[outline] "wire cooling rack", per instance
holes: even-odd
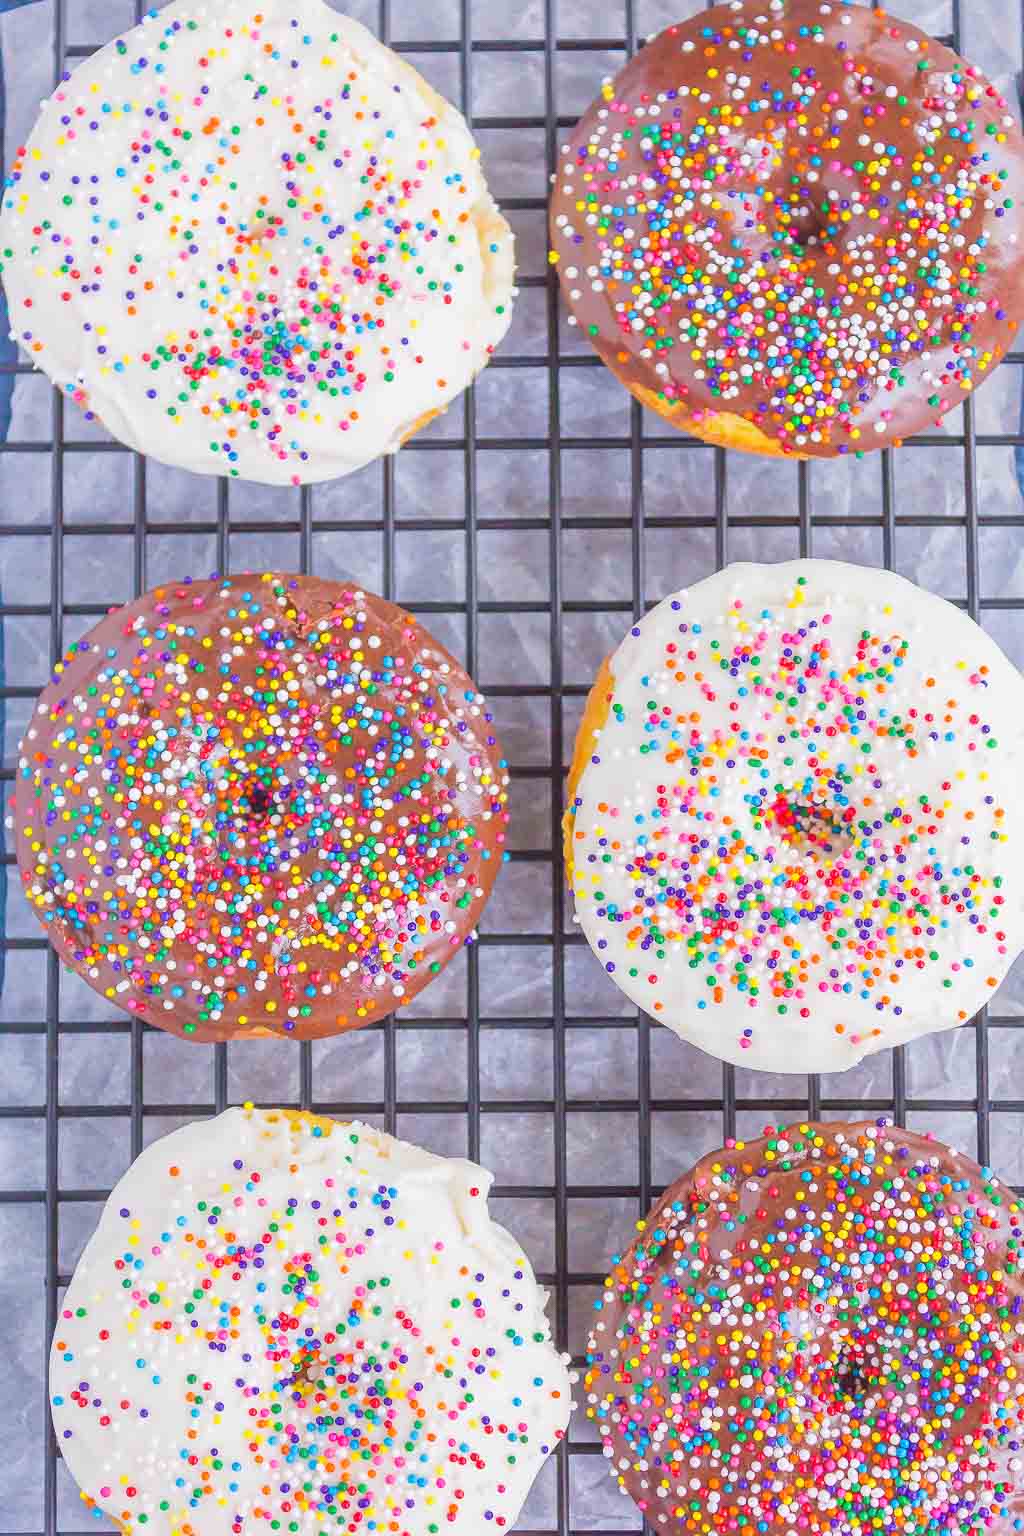
[[[1024,1183],[1024,1097],[1013,1097],[1024,1009],[1011,984],[991,1011],[954,1035],[878,1058],[841,1078],[767,1077],[719,1067],[632,1011],[592,962],[568,911],[560,848],[564,771],[589,678],[631,619],[672,588],[731,559],[840,554],[905,570],[964,606],[1021,659],[1024,597],[1012,567],[1022,528],[1021,352],[939,432],[858,464],[770,467],[675,437],[627,397],[564,323],[555,278],[545,267],[545,184],[563,131],[646,32],[699,9],[703,0],[526,0],[370,0],[352,9],[463,106],[478,133],[493,186],[519,233],[523,272],[516,330],[486,375],[437,428],[351,483],[268,497],[251,488],[190,479],[169,498],[169,475],[101,436],[50,390],[34,418],[26,406],[0,450],[7,492],[0,514],[1,614],[10,668],[0,698],[9,718],[3,779],[10,785],[18,735],[50,663],[110,605],[165,579],[265,564],[352,575],[427,617],[492,696],[511,756],[520,834],[477,946],[424,996],[424,1012],[324,1046],[287,1046],[289,1065],[250,1093],[245,1047],[186,1047],[105,1009],[61,972],[21,899],[11,854],[0,1025],[8,1039],[0,1065],[1,1295],[23,1373],[0,1399],[11,1487],[0,1486],[0,1530],[39,1536],[98,1529],[76,1502],[51,1434],[44,1385],[47,1347],[70,1268],[120,1167],[99,1183],[84,1149],[122,1137],[121,1166],[164,1129],[249,1096],[372,1121],[443,1151],[467,1153],[497,1170],[495,1208],[524,1241],[551,1293],[556,1341],[579,1356],[603,1263],[661,1187],[696,1153],[779,1118],[883,1114],[937,1130]],[[632,1505],[616,1496],[581,1415],[529,1502],[519,1530],[545,1536],[640,1530]],[[53,80],[146,8],[130,0],[91,37],[78,35],[91,0],[40,0],[51,11]],[[970,51],[967,0],[910,0],[897,8]],[[990,0],[1000,50],[1024,28],[1009,0]],[[442,584],[430,596],[416,575],[425,555]],[[16,391],[29,389],[30,369],[12,362]],[[404,1053],[415,1034],[418,1052],[408,1072]]]

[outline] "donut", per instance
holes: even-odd
[[[0,263],[15,341],[64,393],[129,447],[183,469],[288,486],[346,475],[395,450],[454,400],[485,365],[510,325],[515,269],[513,236],[486,187],[474,141],[461,115],[365,28],[317,0],[174,0],[66,75],[13,163],[0,224]]]
[[[215,1041],[249,1035],[326,1036],[370,1023],[408,1002],[470,941],[503,858],[508,818],[508,774],[485,702],[461,667],[407,612],[352,585],[299,576],[267,573],[164,586],[110,614],[72,648],[41,695],[19,753],[13,801],[16,844],[25,894],[60,957],[106,999],[138,1018],[194,1040]]]
[[[248,1107],[186,1126],[149,1146],[114,1189],[60,1307],[50,1360],[50,1393],[57,1443],[88,1504],[110,1516],[127,1536],[236,1536],[255,1531],[436,1536],[440,1532],[511,1530],[536,1474],[565,1432],[571,1408],[570,1376],[549,1335],[544,1294],[514,1240],[488,1214],[489,1173],[465,1161],[440,1158],[367,1126]]]
[[[559,154],[551,212],[552,255],[573,320],[632,394],[671,425],[720,446],[773,455],[829,457],[895,445],[958,406],[1010,347],[1024,314],[1024,246],[1021,241],[1024,142],[1007,102],[976,68],[908,23],[851,0],[731,0],[664,31],[606,85]]]
[[[777,565],[734,565],[663,602],[630,632],[606,665],[587,702],[569,780],[564,852],[579,922],[608,975],[638,1006],[714,1057],[780,1072],[839,1072],[871,1052],[970,1020],[994,993],[1024,945],[1024,819],[1019,766],[1024,748],[1024,679],[966,613],[888,572],[810,559]]]
[[[967,1158],[927,1137],[881,1124],[800,1124],[707,1156],[670,1188],[606,1280],[587,1357],[584,1397],[616,1479],[655,1531],[697,1536],[734,1532],[779,1536],[998,1536],[1020,1529],[1024,1508],[1024,1328],[1020,1206],[1005,1185]]]

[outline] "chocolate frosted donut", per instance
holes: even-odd
[[[589,1349],[585,1402],[599,1429],[615,1476],[655,1530],[697,1536],[827,1536],[997,1536],[1020,1529],[1024,1510],[1024,1285],[1021,1268],[1021,1209],[1008,1189],[974,1163],[935,1141],[885,1125],[805,1124],[707,1156],[666,1193],[608,1279]]]
[[[559,157],[551,217],[553,252],[569,307],[602,358],[639,399],[680,428],[722,445],[767,453],[825,457],[895,444],[960,404],[1010,346],[1022,317],[1024,142],[1004,99],[979,71],[908,23],[842,0],[732,0],[662,33],[602,90]]]
[[[304,577],[263,574],[165,586],[114,612],[74,646],[41,697],[18,759],[15,800],[18,855],[27,896],[62,958],[108,1000],[153,1024],[201,1041],[251,1034],[328,1035],[367,1024],[413,998],[470,938],[500,866],[507,822],[508,776],[484,701],[460,666],[407,612],[351,586]]]

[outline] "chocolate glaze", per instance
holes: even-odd
[[[658,394],[658,407],[700,433],[702,420],[744,417],[768,439],[763,448],[821,457],[885,447],[921,429],[963,401],[1011,345],[1024,308],[1024,142],[1004,100],[976,69],[908,23],[839,0],[735,0],[666,30],[635,57],[585,114],[559,159],[551,212],[553,250],[567,302],[600,355],[630,388]]]
[[[18,856],[26,893],[60,956],[99,992],[138,1017],[195,1040],[222,1040],[249,1033],[321,1037],[373,1022],[416,995],[471,936],[501,863],[507,823],[508,777],[484,702],[464,670],[408,613],[351,585],[297,576],[256,576],[163,586],[104,618],[71,652],[43,692],[20,752],[15,795]]]
[[[589,1347],[585,1398],[619,1482],[656,1530],[678,1533],[811,1531],[846,1536],[916,1529],[931,1536],[1010,1531],[1024,1511],[1024,1280],[1021,1255],[1022,1212],[1009,1190],[969,1159],[921,1135],[884,1124],[806,1124],[708,1155],[669,1189],[642,1226],[640,1238],[612,1270]],[[908,1492],[920,1500],[915,1528],[899,1497]],[[866,1489],[879,1499],[877,1510],[859,1502]],[[826,1233],[819,1216],[830,1203],[834,1211]],[[911,1208],[901,1201],[911,1185],[915,1193]],[[879,1509],[887,1523],[870,1526]]]

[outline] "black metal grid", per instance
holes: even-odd
[[[457,437],[419,439],[404,451],[408,455],[450,453],[462,456],[463,517],[403,519],[397,503],[395,461],[383,463],[379,517],[318,517],[312,490],[296,491],[273,531],[297,537],[300,567],[315,568],[318,534],[375,536],[380,542],[381,590],[401,602],[396,543],[403,532],[457,532],[464,543],[465,588],[462,602],[408,602],[415,611],[465,622],[464,659],[503,713],[503,700],[540,699],[548,711],[550,766],[513,765],[514,784],[550,791],[550,834],[544,846],[513,852],[512,863],[541,865],[550,873],[551,930],[529,934],[486,931],[467,958],[465,1008],[449,1017],[415,1020],[416,1029],[436,1031],[441,1049],[454,1031],[467,1041],[467,1094],[456,1102],[412,1101],[399,1094],[397,1026],[393,1018],[367,1032],[383,1036],[383,1093],[369,1101],[332,1101],[317,1092],[314,1048],[300,1045],[297,1105],[336,1115],[372,1117],[394,1130],[403,1114],[464,1117],[468,1155],[478,1158],[487,1116],[544,1117],[553,1131],[553,1176],[548,1182],[498,1184],[494,1195],[505,1201],[547,1201],[553,1208],[553,1268],[540,1277],[552,1290],[555,1333],[561,1347],[580,1347],[582,1334],[571,1322],[571,1301],[601,1284],[602,1275],[570,1266],[571,1202],[617,1199],[645,1213],[657,1189],[653,1136],[658,1117],[714,1116],[723,1138],[746,1132],[750,1115],[797,1117],[892,1112],[901,1123],[914,1114],[971,1116],[980,1160],[988,1161],[994,1116],[1024,1115],[1024,1099],[991,1099],[989,1032],[1009,1029],[1016,1049],[1024,1019],[983,1014],[966,1028],[976,1036],[975,1094],[967,1099],[911,1096],[905,1051],[893,1052],[890,1092],[874,1098],[831,1096],[817,1077],[789,1079],[790,1096],[742,1096],[733,1067],[722,1067],[716,1093],[672,1098],[657,1092],[653,1045],[660,1028],[643,1015],[580,1013],[567,986],[567,957],[584,941],[571,930],[561,858],[561,807],[572,732],[562,705],[585,696],[585,684],[567,682],[566,616],[621,612],[624,624],[651,605],[645,535],[670,529],[683,541],[696,530],[712,530],[716,564],[727,562],[734,531],[796,527],[799,554],[814,554],[816,529],[880,527],[883,561],[892,566],[898,529],[949,523],[899,498],[892,453],[877,456],[882,514],[839,518],[814,502],[815,467],[797,466],[796,519],[732,511],[727,493],[728,456],[721,450],[685,441],[714,481],[713,514],[645,516],[645,477],[661,450],[681,448],[633,403],[627,436],[578,436],[564,432],[560,381],[566,370],[601,367],[596,357],[564,350],[557,281],[550,271],[523,274],[520,287],[542,291],[546,308],[546,355],[518,355],[507,346],[491,366],[496,370],[547,368],[547,433],[537,437],[479,435],[475,390],[452,410],[462,418]],[[9,960],[26,951],[46,952],[44,1013],[3,1026],[8,1034],[42,1036],[45,1052],[45,1102],[0,1106],[0,1122],[43,1123],[45,1174],[40,1186],[0,1191],[0,1206],[43,1207],[46,1278],[45,1336],[38,1366],[43,1373],[61,1291],[71,1277],[60,1270],[58,1237],[62,1211],[106,1199],[108,1190],[66,1186],[58,1169],[62,1121],[128,1118],[132,1158],[143,1148],[145,1117],[219,1113],[230,1101],[227,1047],[215,1047],[212,1102],[148,1103],[144,1079],[144,1036],[155,1033],[135,1019],[77,1020],[62,1013],[59,964],[40,936],[5,938]],[[484,41],[476,35],[481,14],[503,12],[504,0],[456,0],[459,28],[456,39],[403,41],[392,34],[392,0],[376,0],[378,33],[402,54],[456,56],[462,106],[476,130],[542,131],[548,170],[553,170],[561,131],[575,120],[558,114],[558,57],[567,52],[632,52],[638,44],[638,0],[617,0],[606,7],[626,24],[615,36],[562,37],[558,27],[558,0],[543,0],[543,37]],[[5,626],[27,619],[48,621],[51,662],[63,653],[65,622],[89,623],[106,605],[65,601],[66,536],[131,535],[131,590],[146,590],[148,538],[182,531],[149,503],[146,461],[132,454],[131,522],[65,520],[66,464],[78,454],[127,453],[117,444],[76,439],[78,424],[53,392],[49,441],[9,441],[0,452],[51,458],[48,602],[0,604]],[[960,433],[910,442],[904,453],[955,448],[962,469],[967,609],[975,619],[990,611],[1024,609],[1024,598],[988,598],[981,588],[980,532],[987,526],[1024,526],[1024,516],[988,518],[979,506],[978,449],[1024,447],[1024,435],[978,432],[974,401],[967,400]],[[76,1034],[130,1038],[130,1104],[66,1104],[60,1095],[60,1045]],[[483,1097],[480,1046],[490,1030],[538,1031],[550,1041],[553,1064],[551,1097],[518,1101]],[[548,600],[487,600],[479,594],[479,537],[492,531],[546,535],[550,586]],[[481,1009],[481,954],[488,949],[526,946],[551,959],[551,1003],[544,1015],[496,1017]],[[489,657],[480,635],[481,617],[512,614],[546,616],[550,641],[550,684],[488,686]],[[574,1030],[635,1033],[636,1086],[627,1098],[571,1097],[568,1066]],[[609,601],[565,597],[565,535],[601,529],[629,535],[628,596]],[[541,116],[474,115],[474,71],[482,54],[542,54],[545,110]],[[635,1119],[635,1162],[615,1184],[570,1182],[568,1146],[572,1119],[616,1115]],[[481,455],[531,449],[547,455],[547,504],[528,517],[506,517],[477,495]],[[563,514],[567,452],[609,450],[629,460],[628,499],[616,516]],[[594,1529],[618,1536],[607,1515],[588,1517],[573,1469],[600,1452],[578,1418],[557,1460],[552,1517],[529,1536],[563,1536]],[[230,570],[233,536],[267,531],[266,522],[236,515],[246,489],[217,483],[215,517],[189,523],[188,532],[214,538],[217,570]],[[37,1438],[44,1465],[41,1534],[75,1536],[74,1525],[58,1519],[58,1455],[45,1406]],[[42,0],[53,7],[53,78],[100,43],[69,42],[69,0]],[[38,521],[19,523],[9,507],[0,511],[0,538],[39,537]],[[543,218],[544,197],[502,197],[509,213]],[[967,0],[949,0],[953,45],[959,46]],[[9,686],[0,693],[9,703],[33,698],[38,686]],[[621,1531],[637,1529],[631,1505],[621,1502]],[[11,901],[21,900],[10,853]],[[701,0],[680,0],[679,12],[696,10]],[[1024,354],[1017,352],[1003,366],[1019,370]],[[147,6],[133,0],[137,19]],[[8,371],[31,373],[21,362]],[[595,23],[606,10],[595,2]]]

